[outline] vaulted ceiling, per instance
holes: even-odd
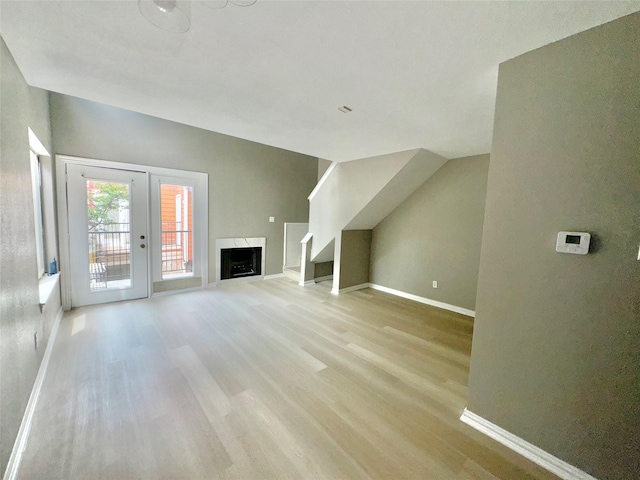
[[[231,5],[221,10],[210,9],[201,2],[191,1],[191,29],[184,34],[167,33],[153,26],[140,15],[136,1],[0,1],[0,31],[29,85],[84,98],[326,159],[342,161],[422,147],[448,158],[490,152],[498,65],[505,60],[640,9],[640,1],[497,1],[491,2],[423,1],[260,1],[245,9]],[[353,110],[344,114],[337,109],[345,104]]]

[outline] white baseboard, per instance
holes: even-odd
[[[331,292],[332,294],[337,295],[344,293],[347,293],[353,291],[369,288],[371,284],[367,283],[364,283],[360,284],[344,288],[338,290],[334,288]]]
[[[207,284],[206,288],[212,288],[217,286],[217,282],[211,282]]]
[[[369,287],[375,290],[381,291],[425,304],[462,314],[471,317],[475,317],[475,311],[438,301],[415,295],[379,285],[371,283],[370,282]]]
[[[285,277],[284,273],[279,273],[281,274],[276,274],[266,275],[264,276],[264,280],[268,280]]]
[[[311,280],[303,281],[305,280],[300,280],[299,282],[299,286],[305,286],[312,285],[316,283],[315,280]]]
[[[52,351],[57,335],[60,323],[64,313],[61,305],[54,321],[51,333],[48,339],[47,344],[25,411],[4,475],[4,480],[15,480],[17,477],[23,454],[26,447],[34,415],[46,374]]]
[[[528,442],[465,408],[460,418],[461,421],[502,444],[565,480],[597,480],[596,478]]]

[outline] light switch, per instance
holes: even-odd
[[[275,217],[271,216],[269,218],[269,222],[272,223],[276,222],[275,221]]]

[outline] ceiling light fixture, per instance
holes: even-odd
[[[251,6],[257,2],[257,0],[205,0],[201,3],[209,8],[216,9],[221,9],[226,7],[228,3],[238,6],[243,7]]]
[[[150,23],[159,28],[166,31],[176,33],[185,33],[190,29],[191,21],[191,4],[190,0],[138,0],[138,7],[140,12]],[[258,0],[204,0],[199,3],[213,9],[222,9],[229,3],[242,7],[246,7],[255,4]]]
[[[138,7],[141,14],[151,23],[155,26],[163,30],[174,33],[185,33],[190,29],[191,21],[190,2],[185,0],[138,0]]]
[[[337,107],[339,108],[337,109],[343,113],[349,113],[353,111],[352,109],[346,106]]]

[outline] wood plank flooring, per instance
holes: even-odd
[[[337,296],[330,295],[330,283],[301,287],[287,278],[266,281],[225,285],[211,289],[143,300],[80,308],[67,313],[62,321],[19,475],[23,479],[319,479],[548,480],[556,477],[458,421],[465,404],[473,322],[470,318],[367,289]]]

